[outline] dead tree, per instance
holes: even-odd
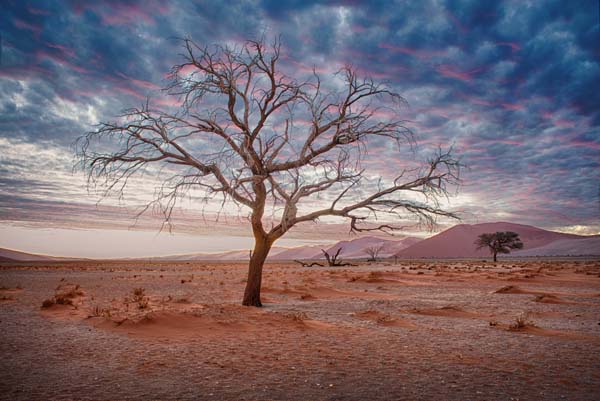
[[[374,245],[364,249],[365,252],[369,255],[369,259],[366,261],[371,261],[376,262],[379,254],[383,249],[385,245]]]
[[[342,261],[339,257],[340,254],[342,250],[341,246],[340,249],[339,247],[334,255],[332,255],[323,249],[321,249],[327,261],[328,266],[332,267],[349,266],[357,266],[353,264],[346,262],[342,262]]]
[[[86,171],[90,186],[104,190],[103,196],[121,195],[135,174],[159,178],[161,182],[153,198],[143,209],[163,212],[166,225],[170,223],[174,206],[180,198],[199,189],[206,203],[219,196],[222,205],[236,204],[240,215],[246,210],[255,241],[249,264],[248,276],[243,301],[244,305],[261,306],[260,294],[263,265],[273,244],[297,224],[331,216],[348,220],[352,231],[382,230],[393,233],[401,222],[415,216],[419,222],[432,225],[437,216],[456,217],[439,205],[438,198],[447,196],[449,186],[458,182],[459,161],[448,151],[439,150],[419,168],[403,169],[401,157],[389,159],[389,164],[397,164],[397,177],[385,178],[369,186],[361,163],[370,144],[391,148],[412,141],[412,134],[398,113],[405,100],[390,88],[367,78],[360,78],[351,66],[344,67],[328,81],[322,81],[316,72],[305,78],[286,75],[281,68],[281,47],[279,42],[251,41],[235,46],[202,47],[187,38],[183,43],[183,63],[174,66],[171,72],[172,82],[166,89],[181,106],[176,113],[167,108],[152,108],[149,103],[126,111],[115,122],[103,122],[93,131],[80,138],[78,149],[80,164]]]
[[[303,267],[312,267],[317,266],[322,267],[324,266],[320,263],[316,262],[306,262],[299,260],[295,260],[293,261],[299,264]]]
[[[342,264],[341,259],[338,259],[339,256],[341,252],[342,248],[340,246],[340,249],[339,247],[334,255],[330,255],[328,252],[323,249],[321,249],[327,261],[328,266],[332,267],[337,266],[342,266]]]

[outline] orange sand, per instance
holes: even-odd
[[[595,399],[600,389],[600,263],[595,261],[562,261],[485,263],[478,261],[380,263],[338,268],[303,268],[293,263],[269,263],[264,270],[263,309],[240,307],[246,269],[243,263],[161,262],[68,262],[0,264],[0,399],[175,399],[288,400],[465,399]],[[60,299],[71,293],[70,301],[41,308],[42,301]],[[526,314],[528,319],[522,328],[514,328],[516,317]]]

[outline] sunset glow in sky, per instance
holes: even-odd
[[[142,104],[148,97],[157,107],[174,107],[177,101],[161,91],[171,66],[181,61],[181,38],[189,37],[201,45],[242,43],[245,39],[280,36],[283,44],[283,66],[290,75],[304,76],[314,68],[324,79],[349,62],[362,74],[387,83],[409,102],[403,114],[417,137],[417,159],[430,149],[452,146],[467,168],[462,173],[463,184],[456,196],[450,198],[447,207],[460,213],[465,223],[508,221],[547,229],[584,234],[600,234],[600,42],[598,1],[340,1],[322,2],[300,1],[52,1],[6,0],[0,8],[0,247],[17,247],[23,250],[65,254],[64,249],[37,235],[38,243],[28,243],[23,230],[85,228],[105,229],[126,228],[134,223],[132,210],[153,194],[156,177],[141,178],[123,200],[108,200],[97,206],[98,194],[87,190],[84,174],[72,170],[75,161],[74,141],[100,121],[111,121],[124,109]],[[199,206],[192,201],[181,203],[179,233],[207,235]],[[375,149],[365,163],[373,177],[395,175],[398,165],[386,149]],[[234,248],[248,231],[236,206],[222,210],[233,219],[220,219],[220,236],[235,235]],[[160,229],[160,219],[154,216],[140,225],[150,233]],[[162,254],[192,250],[192,246],[160,249]],[[221,209],[218,204],[204,206],[209,215]],[[143,247],[143,239],[130,238],[133,246]],[[204,247],[200,240],[196,251],[221,249]],[[296,238],[310,239],[308,233],[299,233]],[[69,237],[57,235],[56,243]]]

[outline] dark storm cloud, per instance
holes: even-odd
[[[237,43],[247,38],[282,35],[288,70],[305,75],[314,65],[318,71],[332,71],[347,63],[402,92],[411,106],[403,112],[425,152],[431,146],[455,146],[471,169],[465,172],[463,193],[473,200],[471,206],[480,216],[500,210],[508,216],[526,215],[530,222],[551,227],[593,224],[598,230],[597,185],[599,174],[600,128],[600,60],[597,1],[566,2],[562,1],[454,1],[288,1],[189,2],[185,1],[4,1],[0,20],[2,47],[0,66],[0,140],[20,149],[52,149],[67,155],[73,141],[99,121],[110,120],[124,108],[140,105],[150,95],[159,106],[168,104],[159,89],[165,85],[168,69],[179,60],[179,38],[191,37],[201,44]],[[42,185],[32,160],[8,149],[2,158],[1,192],[12,186],[29,187],[21,196],[39,193],[51,199],[55,184]],[[393,173],[386,163],[377,171]],[[372,144],[387,156],[392,151]]]

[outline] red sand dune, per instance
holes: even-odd
[[[532,226],[504,222],[486,223],[471,225],[463,224],[455,226],[443,232],[409,247],[397,253],[397,257],[408,258],[449,258],[488,257],[490,252],[486,249],[477,250],[474,243],[480,234],[501,231],[513,231],[518,233],[524,244],[524,249],[531,249],[544,246],[558,240],[571,239],[583,239],[588,237],[549,231]]]
[[[592,236],[594,237],[575,238],[559,239],[548,244],[530,249],[524,249],[513,253],[516,256],[596,256],[600,255],[600,236]]]
[[[319,259],[323,257],[321,249],[327,247],[324,245],[314,245],[312,246],[305,246],[290,248],[283,248],[283,251],[279,252],[277,249],[277,252],[269,256],[269,260],[283,260],[306,259]]]
[[[63,258],[46,255],[29,253],[8,249],[4,248],[0,248],[0,261],[43,261],[58,260],[66,260],[69,258]]]
[[[355,239],[348,241],[341,241],[326,250],[330,253],[334,253],[341,247],[340,257],[345,258],[365,258],[369,256],[366,252],[365,249],[371,246],[384,246],[379,255],[380,257],[391,256],[404,249],[423,240],[413,237],[406,237],[402,239],[384,238],[369,236]]]
[[[368,236],[346,241],[341,241],[332,246],[330,244],[320,245],[308,245],[289,248],[276,246],[272,248],[268,258],[270,260],[302,260],[325,259],[321,250],[324,249],[332,255],[341,247],[340,258],[345,259],[365,258],[369,256],[365,251],[366,247],[380,245],[384,246],[379,255],[381,257],[388,257],[393,255],[397,252],[422,240],[414,237],[406,237],[401,239],[389,238],[387,239],[378,237]],[[220,253],[202,253],[175,255],[153,258],[159,260],[248,260],[250,249],[238,250]]]

